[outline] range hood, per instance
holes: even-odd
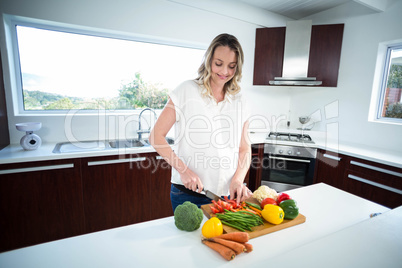
[[[285,44],[283,66],[282,77],[275,77],[274,80],[269,81],[269,85],[308,86],[314,86],[321,85],[323,81],[316,81],[316,77],[307,77],[309,58],[312,23],[312,20],[304,20],[300,21],[288,21],[286,27]]]

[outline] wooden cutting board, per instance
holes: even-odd
[[[245,232],[249,233],[250,239],[281,230],[287,228],[303,223],[306,221],[306,217],[303,215],[299,213],[299,214],[295,219],[291,220],[287,220],[285,219],[282,223],[277,225],[271,224],[264,220],[264,225],[257,226],[252,228],[253,231],[247,231]],[[207,218],[210,218],[214,216],[209,206],[213,206],[213,204],[209,204],[205,205],[202,205],[201,208],[204,214]],[[223,224],[223,227],[224,233],[238,232],[239,230]],[[247,200],[254,203],[259,203],[252,200]]]

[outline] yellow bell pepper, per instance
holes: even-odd
[[[204,237],[209,238],[217,236],[223,234],[223,227],[221,222],[217,217],[213,217],[211,218],[205,222],[202,228],[202,234]]]
[[[279,224],[283,222],[284,218],[284,212],[282,208],[276,205],[271,204],[267,204],[261,212],[262,217],[267,221],[272,224]]]

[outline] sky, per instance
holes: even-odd
[[[205,50],[184,48],[99,37],[65,33],[18,26],[17,31],[22,73],[31,74],[29,81],[23,81],[24,89],[31,90],[37,90],[69,96],[89,98],[96,97],[116,97],[122,83],[129,82],[134,76],[136,72],[140,72],[145,82],[160,83],[167,87],[171,90],[183,81],[196,78],[198,68],[201,63]],[[37,76],[41,78],[33,80]]]

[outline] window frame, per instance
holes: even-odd
[[[19,53],[16,25],[48,30],[107,38],[121,39],[122,40],[173,46],[187,48],[207,50],[206,44],[154,36],[103,29],[57,22],[30,18],[6,14],[3,14],[3,21],[5,28],[7,55],[10,73],[11,96],[13,105],[14,114],[17,116],[38,115],[36,116],[60,115],[64,116],[72,112],[69,110],[25,110],[24,105],[22,85],[22,78]],[[96,109],[98,110],[79,110],[78,115],[99,115],[99,113],[116,115],[121,114],[131,114],[140,111],[140,109],[112,110]]]
[[[383,123],[397,125],[402,125],[402,118],[396,118],[382,117],[382,112],[384,107],[386,91],[388,80],[389,71],[390,67],[391,55],[392,50],[397,49],[402,49],[402,39],[381,43],[379,45],[377,57],[377,62],[374,77],[371,102],[370,107],[368,120],[371,122]]]

